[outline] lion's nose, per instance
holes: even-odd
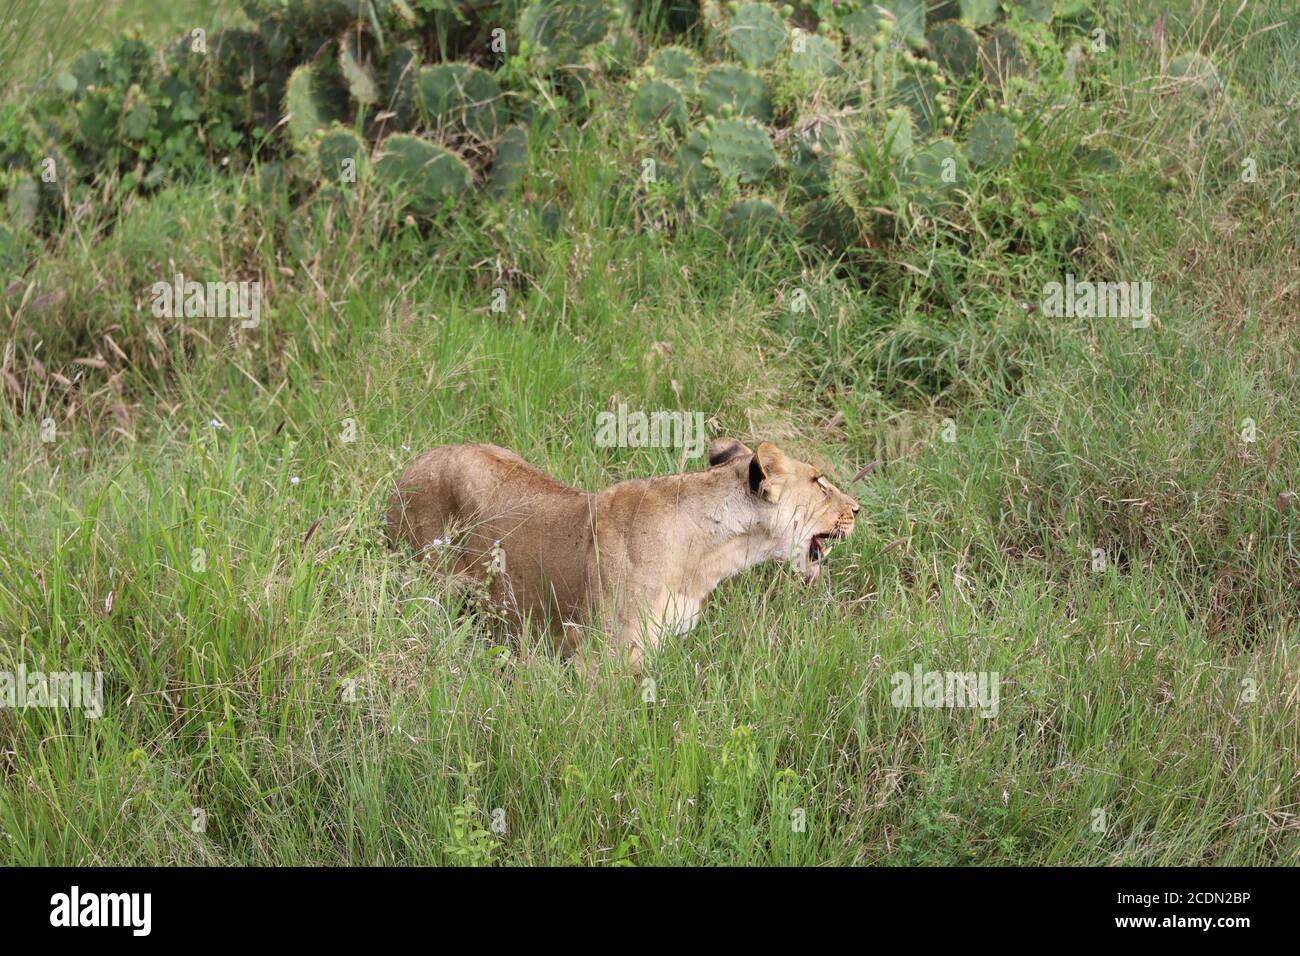
[[[861,510],[859,503],[855,501],[851,501],[851,510],[854,516]]]

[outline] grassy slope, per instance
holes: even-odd
[[[979,264],[985,313],[936,322],[903,301],[896,316],[865,309],[854,324],[829,307],[814,327],[790,330],[779,301],[796,284],[824,303],[855,302],[856,291],[778,251],[740,262],[705,228],[672,239],[621,228],[610,189],[637,170],[617,118],[566,135],[537,175],[572,204],[557,236],[508,208],[451,223],[432,242],[411,230],[382,242],[327,211],[285,217],[232,177],[173,188],[130,210],[128,223],[100,241],[69,239],[30,276],[33,287],[65,291],[44,320],[9,303],[6,325],[43,320],[50,340],[104,352],[106,333],[136,360],[120,390],[92,373],[72,414],[48,391],[25,396],[34,408],[61,408],[58,441],[41,445],[34,416],[5,408],[0,443],[0,663],[107,672],[109,713],[96,722],[56,711],[0,712],[0,858],[10,862],[1238,863],[1297,862],[1297,612],[1300,608],[1300,508],[1275,504],[1300,473],[1295,145],[1269,133],[1300,69],[1300,28],[1275,5],[1234,23],[1199,10],[1170,18],[1169,43],[1214,51],[1261,165],[1260,183],[1241,184],[1203,151],[1160,138],[1156,53],[1136,40],[1115,51],[1124,64],[1095,133],[1133,159],[1113,175],[1080,274],[1153,280],[1159,312],[1153,329],[1019,314],[1058,263]],[[415,449],[464,438],[504,443],[563,478],[589,487],[678,466],[670,452],[593,448],[594,416],[615,394],[637,407],[704,409],[719,433],[775,438],[847,478],[882,450],[892,462],[857,489],[865,521],[813,594],[776,567],[725,584],[691,637],[663,647],[646,686],[610,675],[590,689],[552,655],[504,648],[450,596],[382,547],[377,521],[388,481]],[[170,259],[195,276],[253,264],[272,280],[264,329],[239,339],[148,338],[144,291]],[[1000,714],[891,707],[890,673],[922,669],[1000,672]],[[504,317],[487,312],[498,265],[531,278]],[[1159,187],[1137,160],[1155,153],[1175,183]],[[927,389],[916,364],[946,368],[947,389]],[[956,442],[931,441],[941,417],[956,420]],[[1090,571],[1091,548],[1107,548],[1108,570]],[[1245,417],[1257,422],[1257,443],[1237,440]],[[190,832],[193,807],[207,811],[207,833]],[[1119,35],[1146,35],[1141,11]],[[494,809],[504,809],[505,835],[490,832]],[[360,440],[337,439],[351,417]]]

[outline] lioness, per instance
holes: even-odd
[[[593,662],[582,641],[584,628],[599,623],[610,637],[608,649],[639,671],[646,650],[654,648],[665,634],[684,634],[696,623],[703,601],[722,580],[765,560],[786,560],[812,584],[832,543],[851,533],[859,503],[833,486],[819,470],[762,441],[754,451],[734,439],[717,439],[708,447],[709,470],[626,481],[595,493],[571,488],[542,473],[511,451],[489,444],[442,445],[416,458],[399,478],[386,519],[390,544],[406,541],[423,557],[443,550],[454,574],[487,587],[491,598],[521,624],[526,618],[545,623],[563,654],[578,652],[587,666]]]

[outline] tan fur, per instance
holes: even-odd
[[[793,459],[765,441],[755,452],[731,439],[719,439],[710,446],[708,470],[622,482],[597,493],[579,491],[549,477],[512,452],[487,443],[437,447],[414,460],[400,477],[387,514],[390,543],[408,542],[421,556],[445,554],[455,574],[487,586],[491,598],[520,623],[530,620],[550,631],[563,653],[579,652],[590,663],[587,632],[596,623],[610,636],[609,651],[626,657],[635,670],[664,635],[689,631],[696,621],[705,598],[723,579],[765,560],[786,560],[811,579],[819,572],[809,557],[813,535],[819,535],[820,552],[851,531],[858,503],[832,486],[812,465]]]

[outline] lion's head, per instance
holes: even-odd
[[[755,504],[754,514],[772,543],[775,556],[788,561],[810,585],[819,578],[821,559],[829,552],[832,542],[847,537],[853,529],[854,517],[861,507],[855,499],[839,490],[816,467],[788,456],[770,442],[762,442],[752,451],[736,439],[720,438],[711,443],[707,454],[710,467],[731,463],[746,484]]]

